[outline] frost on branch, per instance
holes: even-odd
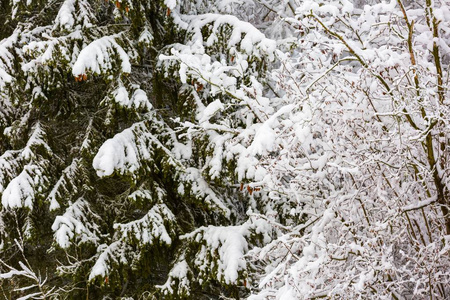
[[[303,299],[321,297],[352,299],[359,298],[380,298],[429,297],[426,291],[441,299],[448,293],[448,281],[439,275],[433,277],[432,285],[425,281],[431,265],[435,275],[448,269],[448,257],[437,257],[448,249],[444,236],[448,222],[444,214],[449,200],[441,200],[442,205],[436,205],[436,197],[443,195],[444,175],[434,169],[448,169],[448,157],[441,137],[448,137],[446,107],[440,104],[439,80],[439,67],[429,62],[444,61],[432,54],[433,39],[423,39],[433,35],[432,22],[423,18],[426,13],[422,10],[409,9],[403,12],[399,0],[356,8],[348,1],[305,1],[298,7],[295,23],[299,32],[298,52],[280,55],[282,65],[272,73],[277,80],[278,93],[285,102],[295,104],[295,109],[280,122],[272,124],[281,149],[273,157],[267,147],[260,149],[258,163],[266,166],[267,174],[263,183],[273,191],[269,196],[274,200],[277,193],[289,196],[303,217],[304,223],[262,248],[251,251],[264,268],[257,287],[259,292],[250,299],[291,297]],[[408,42],[412,42],[414,49],[407,48]],[[437,118],[433,126],[429,120]],[[434,9],[441,10],[440,3]]]
[[[21,277],[26,279],[29,282],[27,286],[20,288],[15,289],[14,291],[19,293],[24,291],[28,294],[17,299],[23,300],[30,299],[40,299],[51,298],[57,296],[57,292],[55,291],[55,287],[50,287],[47,283],[48,277],[43,277],[40,273],[35,271],[31,266],[29,262],[25,256],[24,250],[22,245],[16,240],[16,244],[19,245],[19,249],[23,257],[24,261],[19,261],[20,268],[15,268],[9,265],[1,259],[2,268],[6,267],[9,271],[5,273],[0,273],[0,279],[6,280],[12,278],[17,279]]]

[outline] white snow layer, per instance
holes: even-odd
[[[127,254],[130,250],[130,240],[136,240],[140,243],[145,244],[152,244],[156,242],[161,242],[170,245],[172,242],[171,236],[174,232],[168,232],[164,224],[172,222],[176,218],[165,204],[156,204],[144,217],[139,220],[134,221],[124,224],[117,224],[113,227],[116,231],[115,237],[119,239],[108,245],[103,244],[98,247],[98,253],[101,253],[92,268],[88,279],[91,280],[98,276],[104,277],[108,275],[111,264],[120,262],[128,265]]]
[[[226,284],[236,283],[239,275],[238,272],[246,269],[246,263],[244,256],[248,249],[248,245],[245,236],[248,235],[247,226],[238,226],[218,227],[209,225],[211,226],[200,228],[193,232],[182,237],[183,238],[190,238],[194,239],[198,242],[201,240],[206,242],[206,246],[203,246],[196,258],[195,263],[201,270],[208,267],[204,264],[210,261],[209,257],[214,257],[216,250],[219,255],[217,263],[218,263],[218,280],[224,280]]]
[[[133,236],[143,244],[153,244],[155,240],[161,241],[168,245],[172,244],[172,240],[169,233],[166,228],[165,223],[167,223],[175,221],[175,216],[165,204],[155,204],[143,218],[124,224],[115,224],[114,229],[121,233],[121,237],[125,240],[132,236]]]
[[[59,28],[68,30],[79,29],[83,27],[87,28],[92,27],[92,22],[95,18],[94,14],[93,14],[88,0],[65,0],[61,6],[55,19],[53,29]]]
[[[139,168],[141,159],[150,159],[150,151],[144,147],[146,138],[145,135],[146,130],[143,123],[138,123],[116,135],[112,138],[106,141],[100,148],[93,161],[93,166],[99,177],[111,176],[116,169],[121,173],[132,172]]]
[[[45,149],[49,155],[53,153],[45,141],[45,133],[38,122],[34,127],[25,147],[21,150],[17,151],[6,151],[0,158],[0,166],[8,168],[10,170],[4,170],[0,175],[0,191],[4,189],[4,184],[7,180],[4,175],[15,175],[15,172],[20,173],[10,181],[3,192],[1,200],[4,208],[11,208],[26,207],[32,209],[36,194],[42,192],[44,186],[47,182],[47,178],[45,174],[42,166],[33,162],[37,155],[34,151],[36,147],[41,147]],[[19,168],[21,163],[26,163],[21,172]],[[41,164],[45,164],[47,161],[41,158]]]
[[[54,231],[54,239],[59,246],[63,248],[68,248],[72,243],[72,241],[76,236],[81,243],[90,242],[97,244],[98,239],[95,233],[97,225],[88,219],[87,214],[98,218],[98,216],[94,215],[90,209],[87,201],[82,198],[80,198],[66,209],[65,213],[61,216],[57,216],[52,226],[52,230]]]
[[[75,11],[75,4],[76,0],[66,0],[61,6],[61,7],[55,20],[55,24],[57,24],[66,29],[68,29],[72,28],[75,23],[75,20],[73,15]]]
[[[130,99],[129,92],[124,86],[120,85],[113,93],[114,101],[120,105],[124,107],[139,109],[140,108],[150,110],[152,109],[152,105],[148,98],[146,92],[141,89],[137,88],[132,95]]]
[[[128,55],[122,47],[118,44],[113,36],[105,36],[91,43],[83,49],[81,51],[72,69],[73,76],[77,76],[91,72],[98,74],[112,70],[114,65],[114,56],[118,55],[121,62],[120,65],[122,73],[131,73],[131,63]]]
[[[22,172],[9,183],[2,195],[2,203],[3,207],[8,208],[13,208],[26,207],[32,209],[35,196],[35,190],[40,183],[40,176],[38,176],[42,174],[42,169],[35,165],[27,165]]]

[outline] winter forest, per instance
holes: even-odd
[[[0,297],[7,299],[287,299],[450,299],[450,0],[0,0]]]

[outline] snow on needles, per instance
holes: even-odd
[[[75,26],[78,30],[80,27],[84,27],[88,28],[92,26],[91,19],[95,19],[92,14],[90,7],[89,2],[85,0],[65,0],[61,6],[57,16],[54,22],[54,29],[59,27],[68,30],[72,30]]]
[[[173,231],[167,229],[165,225],[175,221],[175,216],[165,204],[155,204],[143,218],[124,224],[115,224],[114,229],[118,231],[123,239],[126,239],[130,236],[134,236],[141,244],[152,244],[158,240],[168,245],[172,244]]]
[[[40,179],[42,173],[42,169],[37,166],[33,165],[27,165],[22,172],[9,183],[2,195],[2,203],[3,207],[7,208],[11,208],[26,207],[32,209],[35,196],[36,188],[42,183]]]
[[[247,226],[238,226],[218,227],[209,225],[208,227],[202,227],[191,233],[182,236],[182,239],[192,239],[198,242],[202,241],[206,242],[206,246],[202,246],[200,251],[196,257],[195,264],[204,272],[208,272],[208,256],[211,255],[217,251],[219,258],[217,262],[218,264],[218,270],[217,279],[228,284],[235,283],[239,276],[239,271],[244,270],[246,267],[244,256],[248,249],[248,244],[245,238],[248,233]]]
[[[120,83],[118,88],[113,92],[113,98],[115,102],[124,107],[130,108],[151,110],[153,106],[147,96],[146,92],[138,88],[135,90],[130,98],[128,90]]]
[[[4,89],[5,84],[10,83],[12,80],[12,76],[9,74],[13,65],[9,62],[12,60],[13,56],[11,52],[7,49],[11,46],[11,40],[17,38],[14,36],[9,39],[5,39],[1,41],[0,42],[0,90]]]
[[[93,166],[99,177],[110,176],[116,169],[122,174],[128,172],[133,172],[139,168],[141,164],[141,159],[150,159],[150,152],[145,146],[148,139],[144,123],[138,123],[127,129],[122,132],[117,134],[111,139],[107,140],[100,148],[93,161]]]
[[[191,19],[190,28],[194,33],[192,41],[203,40],[201,28],[210,23],[213,23],[213,32],[206,41],[207,46],[211,46],[217,39],[216,32],[218,32],[220,26],[229,25],[234,29],[228,41],[228,47],[231,48],[239,44],[246,54],[250,55],[254,55],[258,57],[262,54],[267,55],[270,61],[274,58],[274,52],[276,48],[276,42],[266,38],[264,34],[251,24],[247,22],[239,20],[237,17],[230,15],[222,15],[209,13],[211,14],[204,14]],[[243,33],[245,37],[241,37]]]
[[[45,140],[45,133],[39,123],[37,123],[28,140],[27,144],[22,150],[16,151],[8,151],[0,157],[0,165],[9,169],[0,173],[0,192],[3,188],[3,185],[11,175],[18,173],[18,175],[9,182],[2,194],[1,202],[4,208],[11,208],[26,207],[32,210],[34,201],[38,194],[42,193],[45,186],[48,182],[44,166],[49,162],[45,159],[38,160],[38,149],[43,149],[49,156],[52,152]],[[20,164],[25,163],[25,164],[20,172]]]
[[[65,213],[61,216],[57,216],[52,226],[52,230],[55,232],[54,235],[55,242],[62,248],[67,248],[72,244],[72,240],[76,237],[79,243],[92,242],[97,245],[98,239],[97,235],[98,231],[98,227],[95,223],[89,222],[89,218],[92,217],[99,219],[97,215],[92,212],[87,201],[82,198],[80,198],[66,209]]]
[[[91,72],[98,74],[105,73],[113,70],[115,61],[114,56],[117,55],[120,61],[120,71],[123,73],[131,73],[131,65],[129,57],[125,51],[116,41],[114,36],[105,36],[91,43],[83,49],[81,51],[72,69],[73,76],[77,76]]]
[[[130,264],[126,253],[131,250],[131,244],[136,243],[141,246],[144,245],[152,245],[158,242],[162,244],[170,245],[175,232],[172,225],[175,220],[175,216],[165,204],[160,203],[153,206],[144,217],[138,220],[122,224],[115,224],[114,228],[115,232],[114,237],[116,240],[108,245],[103,244],[98,247],[99,255],[89,275],[89,280],[93,280],[97,276],[105,277],[109,274],[112,264],[119,262],[126,264]]]

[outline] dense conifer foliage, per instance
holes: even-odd
[[[450,295],[450,158],[448,147],[450,140],[449,74],[450,8],[449,1],[249,0],[205,1],[154,0],[6,0],[1,2],[0,59],[0,288],[6,299],[363,299],[447,299]]]

